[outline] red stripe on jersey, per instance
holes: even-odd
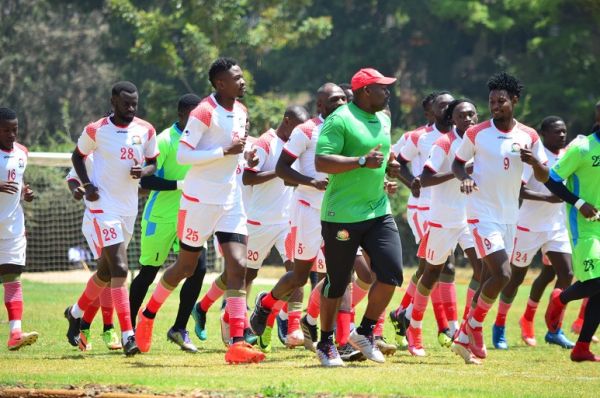
[[[422,239],[423,237],[423,231],[422,231],[418,217],[418,213],[416,211],[413,215],[413,222],[415,226],[419,239]]]
[[[80,155],[85,158],[86,157],[90,154],[86,154],[82,152],[78,146],[76,146],[76,148]]]
[[[150,140],[156,133],[154,128],[152,124],[140,118],[136,117],[135,116],[134,121],[134,122],[141,125],[147,129],[147,139]]]
[[[539,136],[535,129],[534,129],[519,122],[517,122],[517,126],[523,131],[527,133],[529,135],[532,142],[532,145],[536,143],[539,139]]]
[[[302,205],[309,207],[310,207],[310,203],[304,200],[300,200],[302,199],[298,200],[298,202]]]
[[[417,208],[418,210],[425,211],[430,210],[430,207],[426,206],[420,207],[419,205]]]
[[[157,153],[157,154],[151,157],[146,157],[145,160],[153,160],[157,158],[160,154],[161,153]]]
[[[251,225],[260,226],[261,224],[261,223],[257,221],[251,220],[249,220],[248,218],[247,223]]]
[[[23,145],[17,142],[14,142],[14,145],[21,150],[25,152],[26,155],[28,155],[28,149]]]
[[[276,136],[273,130],[269,129],[268,131],[264,133],[258,138],[253,145],[262,148],[268,155],[270,152],[270,143]]]
[[[101,214],[105,212],[101,209],[90,209],[90,212],[94,214]]]
[[[475,143],[475,139],[479,132],[483,130],[491,127],[491,119],[486,121],[478,124],[467,129],[466,134],[465,134],[472,143]]]
[[[244,170],[247,171],[253,172],[256,173],[259,171],[253,168],[247,167],[245,167]]]
[[[468,161],[461,158],[457,155],[455,153],[455,159],[462,163],[466,163]]]
[[[429,238],[429,231],[426,233],[421,240],[418,248],[417,257],[422,258],[426,258],[428,240]]]
[[[193,202],[199,203],[200,201],[200,200],[194,197],[187,195],[184,193],[182,193],[182,196],[186,199]]]
[[[216,104],[210,96],[203,99],[194,110],[190,113],[190,117],[194,117],[195,118],[204,124],[208,127],[211,125],[212,115],[213,112],[216,107]]]
[[[310,140],[312,137],[312,133],[316,126],[320,125],[321,123],[320,119],[317,117],[318,118],[314,118],[310,119],[303,123],[297,126],[308,138]]]
[[[517,230],[525,231],[526,232],[530,232],[530,229],[526,228],[527,227],[517,226]]]
[[[427,224],[431,227],[443,228],[443,226],[441,224],[432,222],[431,221]]]
[[[294,154],[284,147],[283,150],[285,152],[290,156],[294,158],[295,159],[299,158],[298,157],[298,156]]]
[[[108,117],[104,117],[104,118],[98,120],[98,121],[91,123],[86,126],[85,131],[92,140],[95,141],[96,139],[96,134],[98,129],[99,129],[103,126],[108,124]]]
[[[407,209],[418,209],[418,206],[414,205],[407,205]]]
[[[184,144],[188,147],[193,150],[196,148],[194,147],[190,144],[183,140],[179,140],[181,141],[179,142]]]
[[[479,223],[479,220],[477,219],[467,219],[467,222],[470,224],[474,224]]]
[[[434,145],[440,148],[444,151],[446,155],[449,153],[451,145],[451,140],[450,142],[449,136],[455,136],[451,133],[449,133],[443,135],[434,142]]]

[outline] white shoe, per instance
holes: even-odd
[[[317,356],[320,361],[322,366],[327,367],[341,367],[345,366],[345,365],[340,356],[335,345],[331,343],[326,343],[324,344],[317,344],[316,351]]]
[[[223,342],[226,347],[228,347],[230,342],[230,332],[229,323],[224,322],[224,316],[225,312],[222,312],[220,316],[221,335],[222,339]]]
[[[299,329],[287,334],[286,347],[289,348],[293,348],[297,346],[302,346],[304,343],[304,336],[303,332]]]
[[[368,337],[357,333],[355,328],[350,334],[348,342],[355,348],[361,351],[366,358],[378,363],[384,363],[385,359],[384,356],[377,346],[374,340],[372,335]]]

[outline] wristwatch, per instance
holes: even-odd
[[[361,156],[360,158],[359,156],[358,163],[361,168],[365,167],[366,163],[366,158],[365,156]]]

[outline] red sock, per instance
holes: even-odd
[[[533,322],[537,308],[539,303],[534,301],[530,298],[529,297],[523,317],[526,321]]]
[[[316,319],[319,317],[320,311],[320,303],[321,293],[320,289],[313,289],[310,294],[307,310],[307,312],[312,318]]]
[[[422,328],[422,322],[429,298],[429,296],[421,294],[417,288],[413,301],[413,309],[411,318],[410,325],[415,328]]]
[[[227,309],[228,308],[226,308],[223,315],[223,321],[228,324],[229,324],[230,318],[229,313]]]
[[[284,301],[280,300],[276,302],[276,303],[273,307],[267,319],[267,326],[272,327],[273,327],[276,317],[285,303]]]
[[[349,311],[343,310],[339,310],[337,315],[336,324],[336,340],[339,346],[345,345],[348,341],[348,339],[350,332],[350,319],[351,315]]]
[[[89,278],[89,279],[84,290],[77,303],[78,306],[84,313],[87,308],[95,299],[99,297],[104,287],[97,284],[95,279],[96,273]]]
[[[88,305],[88,307],[84,312],[83,317],[82,315],[82,320],[88,324],[91,324],[98,311],[100,307],[100,302],[99,298],[96,298],[92,303]]]
[[[23,307],[22,285],[20,280],[16,280],[16,281],[4,283],[4,301],[8,314],[8,321],[18,321],[22,320]]]
[[[469,324],[473,327],[481,327],[484,321],[486,316],[492,305],[492,304],[484,301],[481,296],[478,299],[477,304],[475,308],[472,312],[472,315],[469,320]]]
[[[434,286],[431,292],[431,297],[432,305],[434,313],[438,327],[438,332],[441,332],[449,328],[448,321],[445,314],[444,305],[441,296],[440,287],[439,289],[439,283]]]
[[[120,287],[111,288],[111,294],[113,303],[116,310],[118,319],[120,327],[122,333],[134,330],[133,329],[131,319],[129,297],[128,292],[124,285]]]
[[[476,292],[475,290],[469,287],[467,291],[467,293],[466,302],[462,319],[465,320],[467,319],[469,312],[470,311],[473,298]]]
[[[111,325],[113,322],[113,318],[114,306],[111,292],[110,288],[106,287],[100,295],[99,300],[102,312],[103,322],[104,325]]]
[[[495,321],[495,325],[497,326],[501,326],[501,327],[505,326],[506,318],[508,312],[512,304],[513,303],[509,303],[505,302],[502,298],[499,301],[497,316]]]
[[[261,306],[262,306],[267,309],[272,309],[275,304],[278,300],[273,296],[271,292],[269,292],[262,298],[261,302]]]
[[[403,297],[399,308],[397,309],[406,309],[412,301],[416,290],[416,285],[413,280],[412,277],[411,279],[408,286],[406,291]]]
[[[145,309],[154,314],[158,312],[160,308],[172,292],[172,290],[167,289],[163,284],[161,279],[158,284],[149,301]],[[115,300],[115,307],[117,306]],[[113,300],[114,302],[114,295]]]
[[[456,321],[458,316],[457,317],[456,290],[456,286],[454,282],[437,282],[440,287],[440,292],[444,308],[445,313],[447,320],[452,321]]]
[[[382,336],[383,332],[384,325],[385,319],[385,310],[379,317],[375,326],[373,330],[373,336]],[[351,318],[353,318],[353,316],[351,313]]]
[[[288,334],[300,329],[300,325],[299,325],[302,312],[300,311],[293,311],[288,313]]]
[[[578,317],[579,320],[583,321],[585,314],[586,307],[588,302],[588,298],[586,298],[582,300],[582,304],[581,304],[579,312]]]
[[[200,301],[200,308],[205,312],[207,312],[214,302],[222,296],[224,292],[217,284],[215,279],[211,285],[208,291]]]
[[[229,314],[230,338],[238,338],[243,337],[244,333],[244,319],[246,316],[246,301],[245,297],[233,297],[229,296],[226,303],[227,313]]]

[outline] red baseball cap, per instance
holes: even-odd
[[[381,84],[388,85],[394,83],[398,79],[390,77],[386,77],[376,70],[372,68],[363,68],[354,74],[351,80],[351,87],[353,91],[361,88],[368,85],[373,84]]]

